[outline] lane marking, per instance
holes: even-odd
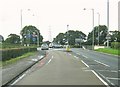
[[[120,80],[120,78],[116,78],[106,77],[106,79],[118,80]]]
[[[112,72],[116,72],[117,73],[119,71],[111,70],[98,70],[96,71],[101,71]]]
[[[98,79],[104,83],[107,87],[111,87],[98,75],[94,70],[90,70],[98,77]]]
[[[85,63],[85,66],[89,67],[82,59],[81,61],[84,65]]]
[[[73,56],[77,59],[79,58],[77,56]]]
[[[23,74],[23,75],[19,77],[16,81],[15,81],[10,85],[14,85],[23,78],[26,74]]]
[[[77,53],[75,53],[79,55],[81,54]]]
[[[87,56],[83,55],[82,54],[83,57],[88,58]]]
[[[96,60],[93,60],[98,63],[99,63],[108,67],[111,67],[108,65],[103,63]]]
[[[94,70],[91,70],[96,77],[101,81],[103,82],[103,85],[104,83],[107,87],[111,87],[98,75]],[[90,67],[82,60],[80,61],[83,63],[88,67]]]
[[[47,65],[50,63],[53,58],[53,55],[51,58],[46,64]]]

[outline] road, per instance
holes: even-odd
[[[91,70],[81,58],[76,56],[75,55],[73,52],[66,52],[63,50],[50,50],[46,52],[48,53],[46,57],[40,61],[30,69],[27,71],[12,83],[11,85],[95,85],[92,87],[98,87],[102,85],[105,87],[110,87],[108,86],[104,86],[108,84],[100,77],[98,75],[94,70]]]
[[[91,69],[95,71],[105,80],[111,85],[115,86],[116,87],[119,85],[120,77],[119,79],[120,73],[119,74],[120,70],[120,67],[118,67],[118,56],[115,56],[101,53],[90,50],[84,49],[86,50],[80,49],[72,48],[74,49],[70,49],[72,50],[74,55],[76,55],[76,56],[81,58],[90,68]]]

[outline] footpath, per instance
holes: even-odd
[[[8,82],[10,81],[17,77],[25,71],[31,67],[35,64],[42,59],[43,59],[46,54],[46,52],[44,51],[37,50],[39,51],[36,53],[37,54],[26,58],[24,58],[12,64],[10,64],[6,66],[5,66],[0,69],[1,74],[0,78],[1,76],[2,80],[1,78],[2,82],[1,80],[2,83],[1,82],[2,85],[2,86],[6,84],[6,83],[10,83]]]

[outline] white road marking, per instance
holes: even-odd
[[[88,58],[87,56],[83,55],[82,54],[83,57]]]
[[[96,70],[98,71],[102,71],[113,72],[117,72],[119,71],[111,70]]]
[[[108,67],[111,67],[108,65],[103,63],[96,60],[93,60],[98,63],[99,63]]]
[[[98,79],[103,82],[103,85],[104,83],[107,87],[111,87],[98,75],[94,70],[93,70],[91,70]],[[80,61],[83,63],[88,67],[90,67],[82,60]]]
[[[89,67],[82,59],[81,62],[85,64],[88,68]]]
[[[106,77],[106,79],[118,80],[120,80],[120,78],[116,78]]]
[[[10,85],[14,85],[23,78],[26,74],[23,74],[23,75],[19,77],[16,81],[15,81]]]
[[[77,59],[79,58],[77,56],[73,56]]]
[[[71,55],[70,52],[69,55]]]
[[[75,53],[79,55],[81,54],[77,53]]]
[[[47,65],[50,63],[53,58],[53,55],[51,58],[46,64]]]
[[[37,59],[31,59],[31,60],[36,62],[37,61],[39,60]]]
[[[111,87],[98,75],[93,69],[92,71],[99,79],[101,81],[108,87]]]

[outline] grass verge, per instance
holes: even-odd
[[[109,48],[100,48],[95,50],[96,51],[106,53],[115,55],[119,55],[120,57],[120,50]]]
[[[3,66],[5,66],[9,64],[12,64],[20,60],[21,59],[26,58],[30,56],[34,55],[38,52],[31,52],[27,53],[23,55],[9,60],[5,61],[4,62],[0,61],[0,67]]]

